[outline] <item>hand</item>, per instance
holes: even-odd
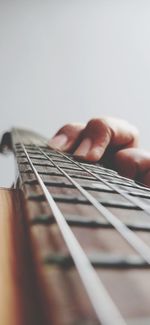
[[[80,159],[92,162],[98,162],[102,157],[106,161],[111,159],[112,165],[121,175],[138,180],[148,186],[150,186],[150,153],[139,149],[135,149],[138,145],[139,138],[137,129],[133,126],[124,120],[107,117],[91,119],[86,125],[80,124],[68,124],[61,128],[49,142],[49,147],[60,150],[73,153],[78,159]]]
[[[150,187],[150,152],[137,148],[128,148],[130,149],[126,149],[118,151],[114,156],[114,160],[113,161],[115,168],[118,172],[121,175],[125,177],[133,179],[139,182],[148,187]]]

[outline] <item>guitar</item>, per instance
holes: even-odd
[[[30,131],[19,129],[13,129],[8,133],[4,134],[1,144],[1,151],[13,150],[16,162],[16,182],[13,189],[0,191],[1,227],[1,243],[0,248],[1,268],[0,285],[1,283],[0,325],[46,325],[50,324],[70,325],[81,324],[89,325],[93,324],[114,325],[145,325],[150,324],[150,310],[149,306],[150,298],[150,189],[118,175],[116,171],[104,167],[99,164],[92,164],[76,161],[72,155],[49,149],[45,138]]]

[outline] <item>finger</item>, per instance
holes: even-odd
[[[150,187],[150,152],[140,149],[134,148],[130,148],[128,149],[120,150],[115,154],[113,159],[115,168],[122,176],[134,179]]]
[[[71,123],[73,124],[68,124],[64,126],[60,129],[59,130],[52,139],[50,139],[48,143],[49,147],[53,148],[54,149],[58,149],[64,151],[68,151],[68,152],[72,150],[76,143],[79,138],[80,135],[85,126],[86,125],[84,125],[77,123]]]
[[[149,169],[142,177],[140,181],[140,182],[144,184],[145,186],[150,187],[150,167]]]
[[[138,145],[138,132],[136,128],[125,121],[120,119],[108,118],[101,118],[97,119],[93,119],[90,121],[82,132],[82,140],[80,144],[74,153],[76,156],[86,160],[95,162],[99,160],[103,156],[105,152],[108,147],[113,148],[117,150],[124,148],[133,147]]]

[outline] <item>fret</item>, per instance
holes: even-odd
[[[45,180],[44,183],[46,186],[51,187],[68,188],[73,189],[74,187],[73,185],[66,181],[62,181],[58,180],[60,181],[52,180]],[[86,183],[89,185],[85,185],[82,181],[82,186],[86,189],[91,191],[95,191],[99,192],[101,191],[114,193],[114,191],[106,188],[107,187],[103,187],[99,189],[100,188],[95,188],[95,186],[90,182]],[[38,184],[38,183],[36,179],[31,179],[30,180],[26,180],[25,179],[24,184],[30,185],[33,185]]]
[[[50,171],[46,171],[42,170],[43,171],[38,171],[38,173],[42,176],[56,176],[63,177],[63,176],[60,172],[56,171],[52,171],[56,169],[53,168],[52,170],[52,167]],[[71,175],[69,176],[75,179],[84,180],[88,180],[92,181],[91,180],[95,181],[94,177],[90,177],[89,175],[89,177],[85,175],[81,175],[73,174],[72,172],[68,174]],[[34,175],[31,169],[30,168],[26,168],[25,170],[20,169],[20,172],[23,174],[30,174]]]
[[[37,172],[41,175],[50,176],[61,176],[61,172],[60,174],[57,170],[56,172],[55,169],[50,170],[52,171],[46,171],[42,170]],[[34,174],[31,168],[30,167],[26,167],[28,168],[22,169],[20,167],[20,172],[23,174],[29,174],[34,175]]]
[[[109,268],[113,269],[117,268],[121,269],[139,268],[138,269],[144,268],[149,268],[150,266],[139,257],[135,255],[125,256],[121,255],[103,254],[98,253],[88,256],[88,258],[93,267],[98,268]],[[45,264],[52,265],[54,264],[60,267],[69,269],[67,268],[73,267],[74,263],[74,262],[70,255],[66,256],[60,255],[56,254],[58,255],[50,255],[45,257],[44,262]]]
[[[29,152],[31,159],[41,160],[40,161],[42,160],[45,161],[48,160],[41,155],[36,154],[38,153],[34,154],[30,154]],[[26,159],[26,156],[23,154],[20,155],[19,153],[18,158],[22,157],[21,158],[21,162],[23,159]]]
[[[137,191],[133,191],[129,193],[131,194],[129,195],[139,197],[147,199],[150,199],[150,194],[148,193],[149,194],[145,193],[142,193]]]
[[[40,167],[44,167],[42,166],[46,167],[50,167],[50,166],[47,162],[43,163],[45,162],[40,162],[40,163],[36,161],[33,161],[34,165]],[[28,165],[28,162],[26,161],[19,161],[19,164],[22,165]]]
[[[123,189],[127,189],[128,192],[133,191],[131,190],[136,191],[134,190],[145,192],[143,193],[148,193],[149,195],[150,191],[149,193],[149,188],[141,186],[138,185],[140,184],[135,183],[135,186],[134,184],[132,185],[127,184],[123,186],[124,185],[120,185],[121,188]]]
[[[63,202],[75,204],[82,204],[91,205],[91,203],[87,199],[80,197],[82,198],[75,196],[58,195],[53,194],[53,199],[57,202]],[[126,202],[123,203],[116,200],[107,201],[103,200],[98,200],[99,203],[106,207],[113,207],[127,209],[134,209],[139,210],[139,207],[133,205],[133,204]],[[30,200],[41,202],[46,200],[44,195],[42,194],[38,194],[32,193],[27,196],[27,199]]]
[[[83,218],[79,215],[80,216],[65,216],[65,218],[68,224],[73,227],[96,228],[96,229],[101,228],[107,228],[111,229],[114,227],[109,223],[108,223],[104,220],[100,220],[92,218],[94,217],[89,217]],[[31,224],[34,225],[39,225],[37,224],[44,225],[50,225],[54,223],[55,221],[54,217],[51,215],[42,214],[35,217],[31,220]],[[135,222],[125,222],[125,223],[129,229],[130,228],[131,230],[140,231],[150,232],[150,225],[148,222],[144,222],[144,221],[139,224]]]
[[[81,177],[80,185],[86,189],[92,191],[96,191],[100,192],[102,191],[108,193],[115,193],[115,190],[112,189],[100,182],[91,182],[91,177],[88,181],[87,179],[82,181],[82,179]],[[68,182],[67,182],[65,178],[64,179],[64,180],[60,182],[60,177],[58,181],[55,179],[56,180],[52,180],[52,176],[51,178],[47,177],[50,175],[45,175],[47,176],[44,181],[45,185],[47,186],[51,186],[67,188],[74,188],[74,186]],[[138,188],[131,186],[129,189],[129,187],[126,183],[123,189],[128,192],[130,191],[130,195],[137,196],[144,198],[150,198],[150,195],[148,191],[143,190],[143,188]],[[38,183],[36,179],[28,179],[23,182],[26,184],[33,185]],[[64,177],[61,174],[62,178]]]
[[[46,171],[43,171],[43,163],[42,165],[40,164],[35,164],[39,173],[44,173],[42,172],[47,173],[45,172],[49,173],[51,169],[52,171],[52,169],[55,170],[57,169],[55,168],[51,165],[47,163],[46,165],[45,163],[45,167],[44,170]],[[77,177],[80,170],[81,172],[81,169],[74,167],[69,166],[65,166],[64,170],[67,170],[70,174],[71,172],[74,176],[77,175]],[[27,164],[21,164],[20,164],[22,169],[20,170],[22,171],[31,170],[30,166],[29,169]],[[49,167],[53,167],[54,168],[49,168]],[[86,177],[86,172],[85,175]],[[27,165],[27,168],[26,166]]]

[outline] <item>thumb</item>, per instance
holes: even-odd
[[[114,156],[113,160],[115,168],[122,176],[134,179],[144,184],[145,185],[150,187],[150,152],[141,149],[135,148],[127,148],[129,149],[124,149],[117,152]]]

